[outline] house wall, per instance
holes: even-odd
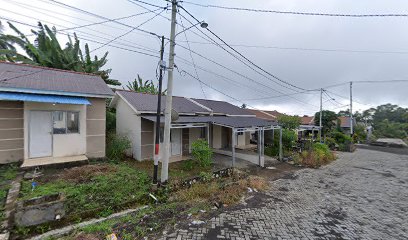
[[[86,144],[87,148],[86,150],[86,154],[88,158],[101,158],[105,157],[106,143],[106,100],[99,98],[87,98],[92,103],[86,107]]]
[[[54,134],[52,146],[53,150],[53,157],[62,157],[69,156],[82,155],[86,154],[87,150],[87,131],[86,122],[87,116],[86,105],[55,104],[47,103],[25,102],[24,105],[24,159],[29,159],[29,131],[30,111],[74,111],[79,112],[79,133],[65,134]]]
[[[24,156],[24,124],[23,120],[24,116],[24,102],[6,101],[0,101],[0,164],[3,164],[23,160]]]
[[[212,137],[212,148],[216,149],[220,149],[222,145],[221,142],[222,141],[221,138],[222,127],[217,125],[211,125],[213,126],[212,129],[213,130]]]
[[[126,103],[120,98],[117,103],[116,108],[116,133],[119,135],[128,137],[131,142],[131,148],[128,150],[127,155],[132,157],[138,160],[141,160],[141,117],[137,116],[133,109],[131,109],[127,103]]]

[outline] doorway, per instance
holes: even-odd
[[[52,156],[52,113],[45,111],[30,111],[29,132],[29,158],[33,158],[48,157]]]

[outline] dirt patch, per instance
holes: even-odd
[[[115,166],[107,164],[96,164],[94,165],[87,165],[76,167],[65,169],[61,172],[54,172],[53,174],[49,174],[45,173],[44,176],[40,177],[38,181],[44,183],[48,182],[55,181],[55,179],[61,179],[61,180],[78,184],[80,183],[84,183],[88,182],[94,177],[102,175],[109,173],[116,172],[117,170]]]
[[[276,168],[274,169],[261,168],[257,166],[252,166],[247,170],[250,175],[252,175],[262,177],[268,180],[269,181],[273,181],[278,179],[285,178],[288,174],[292,174],[302,168],[298,167],[297,167],[287,163],[282,162],[278,162],[278,163],[271,165],[272,166]]]

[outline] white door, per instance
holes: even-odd
[[[52,156],[52,113],[44,111],[30,111],[29,134],[29,157],[32,158],[47,157]]]
[[[172,156],[177,155],[181,155],[181,146],[182,148],[181,142],[181,138],[182,134],[181,129],[171,129],[171,154]]]

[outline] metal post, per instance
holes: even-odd
[[[207,128],[206,126],[207,132],[207,142],[209,146],[210,147],[211,147],[210,144],[210,124],[207,124]]]
[[[160,126],[161,106],[162,85],[163,71],[163,65],[164,45],[164,36],[162,36],[161,40],[160,61],[159,85],[158,98],[157,108],[156,117],[156,123],[155,144],[155,148],[154,163],[153,184],[157,184],[158,170],[159,155],[160,141]]]
[[[279,147],[279,160],[281,161],[283,160],[283,156],[282,141],[282,127],[280,127],[280,132]]]
[[[171,120],[173,89],[173,74],[174,68],[175,46],[175,36],[176,26],[177,4],[177,0],[172,0],[172,13],[171,22],[170,45],[169,60],[168,75],[167,92],[166,101],[165,114],[164,137],[164,151],[162,163],[161,182],[167,182],[168,178],[168,169],[170,154],[170,138]]]
[[[257,142],[258,154],[259,162],[258,160],[260,166],[261,164],[261,141],[262,143],[261,136],[261,130],[259,130],[261,129],[257,130],[258,137]]]
[[[265,135],[264,133],[265,131],[262,127],[261,147],[261,161],[260,166],[263,167],[264,167],[264,157],[265,141]]]
[[[236,156],[235,156],[236,154],[235,153],[236,137],[235,139],[236,134],[234,129],[232,129],[232,167],[235,167],[235,162],[236,158],[235,160]]]
[[[319,129],[320,135],[320,143],[322,143],[322,107],[323,101],[322,103],[323,93],[323,88],[321,88],[320,95],[320,106],[319,123],[320,131]]]
[[[350,82],[350,134],[352,138],[353,136],[353,131],[354,133],[353,124],[353,113],[352,109],[353,105],[352,94],[352,84],[354,83]]]

